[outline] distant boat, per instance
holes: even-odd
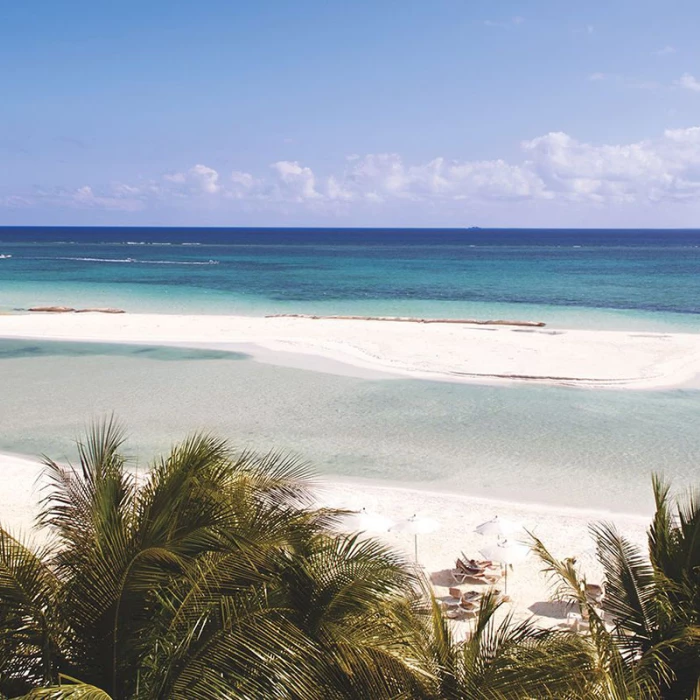
[[[8,254],[0,254],[0,259],[8,259],[12,257],[12,255]]]

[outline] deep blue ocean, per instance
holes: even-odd
[[[12,256],[0,259],[0,309],[8,310],[43,304],[119,306],[131,311],[262,314],[275,312],[404,315],[441,317],[526,318],[566,327],[700,330],[700,230],[425,230],[111,228],[0,228],[0,255]]]

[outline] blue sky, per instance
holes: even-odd
[[[4,0],[0,28],[0,224],[450,226],[699,226],[700,214],[700,4],[688,1],[614,0],[573,3],[551,0],[480,2],[464,0],[353,0],[165,1]]]

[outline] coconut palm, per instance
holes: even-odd
[[[453,629],[434,600],[423,638],[422,650],[436,680],[428,697],[437,700],[525,700],[533,698],[590,698],[591,658],[589,646],[583,638],[568,633],[539,629],[529,620],[516,622],[511,612],[498,620],[496,615],[504,602],[497,593],[488,593],[484,597],[474,626],[464,640],[456,641]]]
[[[572,560],[557,561],[537,538],[533,538],[534,548],[546,566],[546,572],[558,580],[557,596],[579,604],[589,621],[591,639],[597,652],[599,683],[609,685],[611,697],[627,697],[634,692],[642,696],[679,699],[700,696],[700,494],[692,490],[675,500],[670,497],[669,486],[655,476],[653,482],[656,511],[648,533],[648,555],[624,538],[612,524],[597,524],[591,530],[597,544],[598,558],[604,570],[605,584],[604,614],[612,623],[611,630],[606,627],[602,616],[587,599],[585,581]]]
[[[349,699],[391,700],[570,698],[632,699],[653,697],[656,688],[678,688],[683,672],[690,676],[697,605],[693,508],[683,510],[678,527],[663,512],[664,495],[649,540],[657,550],[651,576],[666,593],[658,613],[641,594],[645,622],[618,608],[619,630],[610,634],[591,608],[591,638],[539,630],[510,616],[496,623],[500,602],[487,594],[474,628],[465,641],[455,641],[452,628],[403,557],[374,541],[333,532],[338,513],[313,507],[309,469],[297,460],[278,454],[237,453],[224,441],[202,434],[192,436],[153,463],[147,476],[137,479],[122,455],[123,431],[112,418],[92,428],[79,447],[79,463],[74,468],[46,460],[48,483],[38,519],[51,535],[47,545],[38,548],[0,528],[0,694],[4,697],[47,698],[79,700]],[[628,578],[643,592],[649,574],[623,545],[603,549],[611,573],[624,570],[621,587],[630,599]],[[661,615],[677,609],[685,611],[670,627],[672,637],[659,638]],[[576,599],[586,606],[583,584],[572,574],[567,581]],[[551,560],[551,570],[569,575],[570,564]],[[609,585],[609,596],[628,600]],[[624,558],[606,555],[607,550],[624,552]]]
[[[53,535],[49,546],[38,549],[0,529],[0,692],[7,696],[135,699],[399,697],[421,687],[424,675],[411,659],[406,640],[414,618],[418,586],[403,558],[378,545],[330,531],[335,514],[312,508],[308,469],[297,461],[277,454],[234,453],[227,443],[207,435],[194,435],[154,463],[146,480],[139,484],[121,454],[123,432],[113,419],[94,427],[79,447],[79,466],[71,467],[46,460],[49,481],[39,520]]]

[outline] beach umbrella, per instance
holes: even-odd
[[[500,563],[504,568],[505,572],[505,593],[507,593],[508,571],[508,567],[521,562],[527,557],[530,552],[530,548],[524,544],[504,540],[492,545],[488,545],[479,550],[481,555],[485,557],[486,559]]]
[[[344,516],[341,524],[344,529],[354,532],[379,533],[384,533],[388,531],[393,524],[392,520],[382,515],[368,512],[364,507],[361,510]]]
[[[406,532],[414,535],[414,551],[415,561],[418,562],[418,535],[432,533],[440,528],[440,524],[437,520],[430,518],[422,517],[415,514],[409,518],[396,524],[389,530],[394,531]]]
[[[475,531],[479,534],[484,535],[493,535],[502,538],[506,538],[513,535],[523,528],[522,523],[499,517],[497,514],[494,518],[476,527]]]

